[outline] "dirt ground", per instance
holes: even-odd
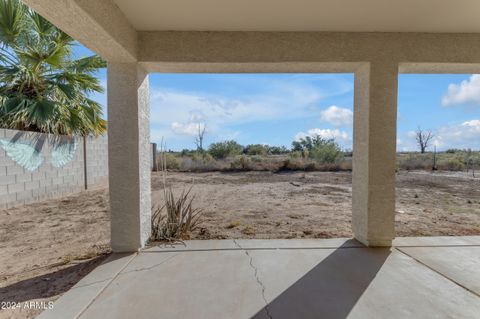
[[[323,238],[352,236],[351,227],[351,173],[344,172],[272,173],[267,172],[227,173],[169,173],[168,181],[178,193],[193,183],[194,205],[203,209],[203,221],[201,226],[190,235],[192,239],[255,238]],[[62,198],[6,210],[0,210],[0,301],[23,303],[27,301],[53,301],[102,261],[109,252],[109,218],[107,189],[101,188]],[[447,173],[402,172],[397,175],[396,236],[473,235],[480,235],[480,178],[473,179],[466,174]],[[32,318],[42,310],[36,309],[0,310],[0,318]],[[162,185],[160,173],[152,176],[153,201],[158,205],[162,202]]]

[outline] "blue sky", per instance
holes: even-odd
[[[325,137],[333,137],[346,149],[352,148],[353,85],[354,74],[150,74],[151,110],[151,140],[158,143],[163,136],[169,149],[195,148],[194,137],[199,126],[206,126],[205,144],[233,138],[243,145],[257,143],[290,146],[293,140],[306,135],[318,134]],[[434,142],[439,150],[450,148],[467,148],[480,149],[480,76],[467,74],[459,75],[419,75],[403,74],[399,77],[397,149],[401,151],[416,150],[414,131],[420,126],[433,132],[435,136]],[[85,48],[79,45],[74,52],[78,56],[92,54]],[[105,94],[95,94],[94,99],[106,104]],[[102,84],[106,86],[106,71],[98,73]]]

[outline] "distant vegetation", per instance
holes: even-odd
[[[211,144],[209,148],[208,149],[208,153],[216,159],[224,159],[228,157],[239,155],[243,153],[244,149],[244,147],[233,140],[228,140],[230,141],[225,141]]]
[[[397,166],[399,169],[410,170],[436,170],[459,171],[471,171],[473,175],[475,175],[475,171],[480,169],[480,152],[478,151],[454,149],[449,149],[444,152],[430,152],[420,153],[416,152],[402,153],[398,153],[397,158]]]
[[[334,171],[343,170],[351,170],[351,153],[345,151],[332,139],[325,139],[319,136],[310,137],[308,136],[292,143],[291,150],[284,146],[274,146],[259,144],[242,145],[233,140],[224,141],[213,143],[204,151],[199,148],[192,150],[185,149],[180,152],[171,152],[166,155],[167,168],[171,170],[190,171],[263,171],[314,170]]]
[[[167,152],[166,157],[166,166],[170,170],[198,172],[217,171],[270,171],[274,172],[285,171],[352,171],[352,152],[348,150],[343,150],[334,139],[325,139],[319,136],[308,136],[299,140],[293,141],[290,149],[284,146],[272,146],[261,144],[242,145],[235,141],[231,140],[213,143],[205,151],[184,149],[180,152]],[[474,176],[476,171],[480,170],[480,152],[470,150],[450,149],[444,152],[405,152],[397,154],[397,170],[423,170],[470,171]]]

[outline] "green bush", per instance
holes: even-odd
[[[321,146],[327,144],[336,144],[334,140],[335,139],[326,139],[318,135],[314,135],[316,136],[308,136],[304,137],[292,142],[292,150],[295,151],[306,151],[304,150],[310,151],[317,146]]]
[[[257,144],[249,144],[251,145],[247,145],[244,150],[244,153],[248,155],[265,155],[268,153],[269,149],[267,145]]]
[[[298,140],[292,142],[292,153],[300,152],[304,158],[310,158],[321,164],[336,163],[342,160],[344,157],[343,153],[339,145],[335,141],[334,139],[327,139],[317,135],[315,136],[307,136]]]
[[[159,153],[158,157],[157,155],[157,164],[159,169],[161,170],[163,166],[163,158],[165,158],[166,169],[171,170],[176,170],[180,168],[180,161],[174,154],[166,153],[165,153],[162,158],[162,153]]]
[[[332,140],[323,140],[317,143],[309,152],[309,157],[314,160],[318,163],[323,164],[331,164],[340,162],[344,158],[343,153],[338,144]]]
[[[208,153],[217,159],[221,159],[225,158],[229,156],[233,156],[242,154],[243,150],[243,146],[242,146],[235,141],[233,140],[229,140],[231,141],[225,141],[221,142],[213,143],[209,146]]]

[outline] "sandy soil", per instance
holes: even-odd
[[[196,195],[195,206],[203,209],[203,223],[190,237],[194,239],[227,238],[322,238],[351,236],[351,173],[339,173],[321,172],[272,174],[267,172],[235,173],[214,173],[194,174],[186,173],[170,173],[168,179],[175,191],[180,191],[194,183],[193,191]],[[0,301],[12,301],[20,303],[27,301],[53,301],[102,261],[109,252],[109,219],[107,190],[102,188],[59,199],[7,210],[0,210]],[[480,178],[473,179],[465,174],[406,172],[397,174],[397,199],[396,230],[398,236],[470,235],[480,235]],[[0,310],[0,318],[32,318],[42,310]],[[162,204],[162,186],[160,174],[154,174],[152,181],[153,203]]]
[[[22,207],[0,211],[1,224],[0,229],[0,302],[16,302],[23,308],[26,302],[34,301],[45,302],[55,300],[100,263],[109,251],[109,236],[110,232],[107,193],[105,189],[99,189],[55,200],[51,200]],[[32,318],[42,311],[41,309],[1,309],[0,318]]]

